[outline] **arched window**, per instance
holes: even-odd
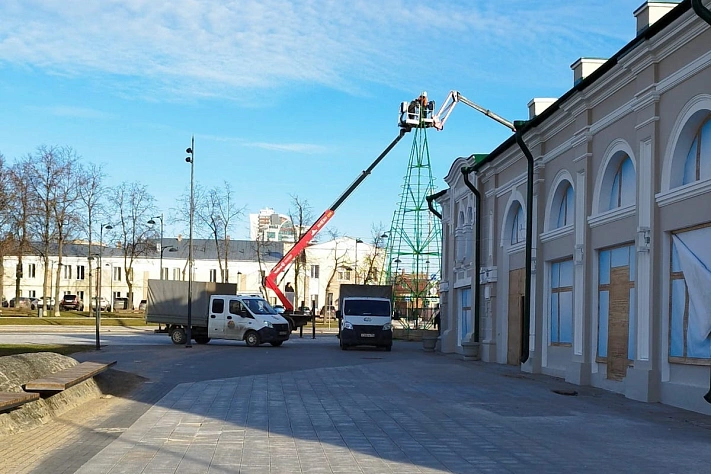
[[[511,227],[510,240],[511,245],[517,244],[521,242],[525,241],[526,231],[525,225],[526,225],[523,209],[520,203],[516,203],[514,207],[511,210],[513,218]]]
[[[630,205],[635,203],[636,184],[635,171],[631,159],[627,155],[619,164],[614,176],[609,196],[609,203],[608,210]]]
[[[701,180],[706,179],[711,177],[711,116],[708,116],[701,125],[695,135],[685,160],[683,181],[682,184],[686,184]]]
[[[574,192],[572,186],[569,182],[563,182],[559,190],[560,194],[560,202],[558,208],[558,217],[556,223],[556,228],[564,227],[573,224],[574,210]]]

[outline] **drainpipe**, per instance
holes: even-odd
[[[479,343],[480,323],[480,289],[481,285],[480,280],[481,258],[480,242],[481,238],[481,214],[480,210],[481,196],[478,190],[469,179],[469,174],[474,171],[474,166],[468,166],[461,169],[464,181],[466,185],[472,192],[476,198],[475,209],[476,218],[475,231],[475,251],[474,264],[476,269],[475,274],[474,314],[474,331],[473,336],[474,342]]]
[[[701,0],[691,0],[691,4],[694,12],[706,22],[711,25],[711,11],[704,6]]]
[[[529,342],[530,336],[530,328],[531,310],[530,306],[531,298],[532,251],[533,201],[533,170],[534,158],[530,151],[524,142],[522,137],[523,129],[528,121],[514,121],[515,131],[515,139],[527,159],[527,201],[526,236],[525,259],[526,264],[525,273],[525,285],[526,289],[524,297],[524,310],[521,347],[521,356],[520,361],[522,364],[528,361],[530,348]]]
[[[428,207],[431,213],[441,220],[442,218],[442,214],[436,210],[433,206],[433,201],[446,194],[447,190],[445,189],[434,194],[426,196]]]

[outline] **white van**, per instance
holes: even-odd
[[[268,343],[274,346],[279,346],[285,341],[289,339],[290,330],[287,320],[277,313],[261,295],[211,295],[207,325],[207,338],[222,339],[244,340],[248,346],[255,347],[263,343]]]

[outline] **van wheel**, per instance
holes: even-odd
[[[204,335],[199,335],[201,336],[195,336],[194,338],[197,344],[205,344],[209,343],[210,339],[208,336]]]
[[[274,341],[270,343],[270,344],[275,347],[278,347],[282,345],[283,341]]]
[[[246,334],[244,339],[248,347],[256,347],[260,345],[260,341],[259,336],[255,331],[251,331]]]
[[[182,328],[177,328],[172,330],[170,334],[171,339],[174,344],[185,344],[187,340],[187,337],[184,329]]]
[[[390,352],[392,348],[392,346],[390,345],[386,346],[384,346],[385,350],[385,351]]]
[[[289,317],[284,318],[286,319],[289,325],[289,331],[292,332],[297,328],[293,319]]]
[[[346,344],[341,343],[341,349],[344,351],[348,350],[348,345]]]

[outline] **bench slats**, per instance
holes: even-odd
[[[11,392],[0,392],[0,410],[5,411],[28,402],[36,400],[40,397],[39,393]]]
[[[77,365],[29,382],[24,385],[24,390],[33,392],[56,391],[63,391],[106,370],[117,362],[113,361],[108,363],[84,362]]]

